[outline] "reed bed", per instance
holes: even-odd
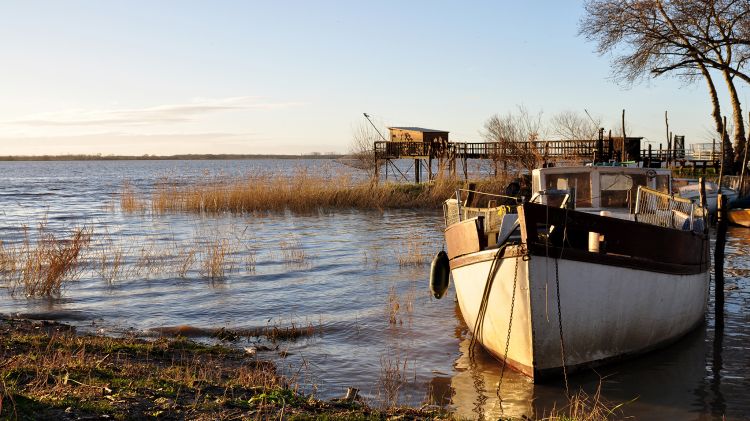
[[[398,405],[402,388],[407,385],[410,381],[416,382],[416,367],[412,361],[411,365],[407,358],[403,358],[399,355],[385,354],[380,358],[380,373],[377,385],[378,387],[378,396],[383,408],[393,407]],[[413,370],[413,373],[409,372]]]
[[[35,297],[59,295],[65,283],[78,279],[84,269],[81,260],[83,254],[90,244],[91,236],[91,228],[74,228],[66,235],[55,234],[47,229],[46,223],[42,222],[33,236],[27,227],[23,227],[23,239],[19,244],[7,245],[0,241],[0,273],[13,294],[20,289],[27,297]]]
[[[302,265],[307,262],[308,257],[300,241],[295,238],[280,241],[279,246],[284,264],[289,265]]]
[[[632,401],[614,404],[605,400],[601,395],[601,381],[593,394],[589,394],[581,389],[577,392],[569,397],[567,405],[559,408],[553,407],[548,414],[546,413],[538,420],[543,421],[605,421],[624,418],[622,408]]]
[[[459,188],[465,184],[462,180],[452,177],[440,177],[429,183],[411,184],[389,182],[377,183],[356,180],[349,176],[317,176],[300,169],[291,175],[265,174],[242,177],[209,176],[192,184],[179,183],[175,181],[163,180],[153,187],[149,207],[155,215],[170,212],[220,213],[248,213],[262,211],[289,211],[303,213],[329,209],[437,208]],[[125,183],[121,195],[121,207],[124,212],[140,212],[147,207],[135,192],[130,183]],[[492,192],[503,192],[506,180],[498,178],[480,181],[480,188]]]
[[[397,253],[396,257],[400,267],[420,267],[426,265],[428,259],[428,255],[425,249],[425,240],[421,238],[411,238],[402,241],[400,249]]]
[[[144,211],[146,207],[146,201],[136,190],[134,186],[129,181],[125,181],[120,195],[120,205],[123,212],[132,213],[140,213]]]
[[[396,325],[403,324],[403,320],[401,319],[400,314],[401,306],[399,297],[396,291],[395,284],[389,289],[388,300],[386,307],[386,312],[388,316],[390,326],[391,325]]]
[[[216,239],[203,245],[202,250],[198,253],[200,264],[201,274],[205,277],[211,280],[218,280],[223,279],[228,271],[231,271],[232,266],[227,267],[227,257],[231,252],[231,247],[229,241],[225,239]]]

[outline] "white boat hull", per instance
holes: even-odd
[[[559,259],[549,257],[535,255],[524,257],[508,257],[500,260],[500,266],[493,280],[481,333],[477,338],[487,350],[516,369],[536,379],[562,370],[564,349],[565,367],[569,370],[643,352],[676,340],[703,322],[708,296],[709,275],[707,271],[696,274],[670,274],[587,262]],[[452,273],[459,304],[469,329],[474,330],[495,249],[475,253],[474,262],[453,268]],[[559,284],[563,336],[561,344],[558,314],[557,280]],[[512,331],[508,334],[512,305]],[[515,295],[512,294],[514,278],[516,282]],[[506,353],[506,340],[509,336],[510,340]]]

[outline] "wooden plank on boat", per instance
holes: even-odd
[[[483,231],[479,218],[472,218],[449,226],[445,231],[445,236],[447,248],[447,252],[449,259],[459,256],[479,251],[486,246],[486,239],[482,240],[484,238]]]
[[[605,255],[635,258],[643,265],[650,261],[678,267],[683,266],[697,268],[706,266],[708,248],[706,236],[692,231],[684,231],[615,218],[551,207],[526,202],[519,210],[519,219],[522,223],[522,233],[531,252],[535,254],[540,251],[546,252],[551,247],[557,249],[558,253],[569,249],[573,254],[581,256],[588,254],[600,258]],[[588,252],[588,242],[589,232],[596,232],[604,237],[604,245],[601,253]],[[547,241],[539,237],[539,230],[545,231],[551,226],[556,226]]]

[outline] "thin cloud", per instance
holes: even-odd
[[[212,132],[196,133],[174,133],[152,134],[103,132],[78,135],[54,136],[0,137],[0,143],[3,147],[0,155],[49,155],[72,154],[95,154],[138,155],[149,154],[166,155],[192,153],[199,154],[222,153],[255,153],[259,146],[269,144],[268,140],[256,133],[251,132],[239,133]]]
[[[208,114],[236,110],[259,109],[280,109],[300,106],[305,104],[298,102],[265,102],[256,97],[232,97],[219,99],[201,99],[185,104],[165,105],[136,109],[102,110],[68,110],[42,114],[5,122],[5,124],[20,125],[34,127],[90,126],[140,126],[158,124],[169,124],[189,122]]]

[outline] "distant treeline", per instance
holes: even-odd
[[[150,155],[148,154],[139,156],[117,155],[103,155],[99,154],[91,155],[36,155],[0,156],[0,161],[88,161],[111,160],[230,160],[253,159],[334,159],[343,157],[345,155],[330,153],[310,153],[312,154],[295,155],[253,154],[190,154],[168,155]]]

